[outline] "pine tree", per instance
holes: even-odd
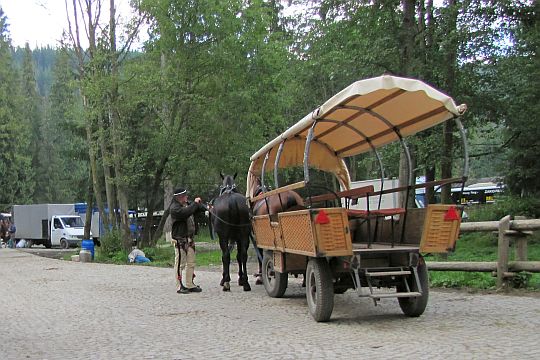
[[[43,107],[41,98],[38,94],[33,61],[32,54],[28,43],[26,43],[21,74],[21,84],[22,106],[21,112],[23,124],[27,126],[30,131],[30,150],[31,162],[37,191],[33,197],[36,202],[45,202],[43,189],[47,187],[47,164],[40,162],[40,155],[44,139],[42,131],[42,125],[43,121],[42,117],[43,111]]]
[[[23,104],[22,98],[19,91],[17,72],[13,65],[11,41],[7,27],[7,19],[0,7],[0,175],[0,190],[0,206],[7,210],[12,204],[29,202],[34,188],[30,158],[28,154],[29,145],[28,128],[20,116]]]

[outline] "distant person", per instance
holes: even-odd
[[[0,221],[0,235],[1,241],[2,243],[6,243],[8,240],[8,226],[7,219],[2,218]]]
[[[11,246],[9,247],[14,247],[13,244],[15,243],[16,229],[16,225],[9,220],[8,221],[8,235],[9,239],[8,242]]]
[[[135,247],[132,251],[128,256],[128,259],[130,263],[144,263],[151,262],[151,260],[146,257],[145,253],[141,250]]]
[[[175,265],[174,265],[177,288],[177,293],[184,294],[192,292],[202,292],[201,288],[193,283],[195,263],[195,248],[194,237],[197,232],[197,228],[194,219],[194,213],[203,212],[207,209],[201,203],[201,198],[197,197],[192,203],[188,201],[188,191],[183,188],[179,188],[174,191],[173,198],[170,208],[170,213],[172,221],[172,242],[175,249]],[[185,268],[185,279],[182,275]],[[185,286],[184,284],[183,279],[185,280]]]

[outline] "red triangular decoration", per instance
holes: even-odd
[[[456,210],[456,208],[455,206],[451,206],[447,211],[444,216],[444,220],[447,221],[452,221],[461,219],[459,214]]]
[[[326,224],[330,222],[330,219],[327,214],[324,210],[320,210],[314,221],[317,224]]]

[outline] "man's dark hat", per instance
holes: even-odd
[[[174,190],[173,196],[182,195],[187,195],[188,193],[188,191],[186,189],[182,188],[178,188]]]

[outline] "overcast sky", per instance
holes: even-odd
[[[48,45],[57,46],[62,36],[63,29],[67,27],[67,23],[65,11],[65,0],[0,0],[0,6],[3,10],[8,22],[8,28],[13,46],[24,46],[27,41],[31,48]],[[129,9],[128,0],[116,0],[117,4],[117,12],[121,13],[122,9]],[[104,2],[106,8],[108,9],[108,2]]]

